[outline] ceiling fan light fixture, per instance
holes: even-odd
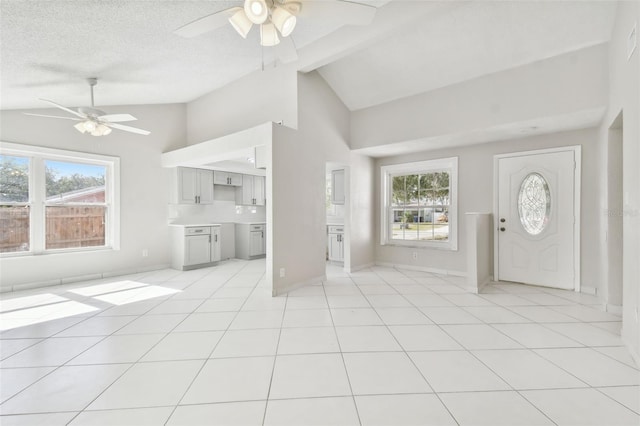
[[[240,9],[230,17],[229,21],[232,26],[245,40],[247,36],[252,27],[253,23],[249,19],[243,9]]]
[[[280,41],[275,25],[271,23],[267,23],[269,24],[264,24],[260,26],[261,45],[267,47],[275,46],[280,43]]]
[[[245,0],[244,7],[244,11],[247,17],[252,23],[257,24],[263,24],[267,19],[269,14],[269,10],[267,5],[266,0]]]
[[[87,131],[84,126],[85,122],[78,122],[78,123],[73,126],[79,131],[79,132],[83,134],[87,132]]]
[[[271,20],[283,37],[288,37],[293,31],[296,25],[297,20],[295,15],[294,15],[287,10],[283,8],[277,6],[272,10]]]
[[[95,130],[90,133],[94,136],[105,136],[111,133],[113,129],[101,123],[96,126]]]

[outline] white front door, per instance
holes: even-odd
[[[575,178],[576,150],[541,153],[529,153],[525,155],[499,158],[497,162],[498,192],[497,234],[498,254],[498,280],[509,281],[566,289],[575,289],[576,270],[579,266],[576,254],[574,221],[579,212],[574,210],[575,202]]]

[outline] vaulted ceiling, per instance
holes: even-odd
[[[33,1],[3,0],[0,6],[0,109],[43,107],[38,98],[47,98],[69,106],[87,105],[90,101],[86,77],[99,77],[96,95],[96,105],[154,104],[188,102],[272,63],[275,54],[270,48],[260,49],[256,29],[243,40],[229,25],[190,40],[172,34],[175,29],[198,18],[242,3],[238,1],[81,0]],[[608,41],[611,33],[616,6],[614,2],[517,1],[477,2],[400,0],[358,1],[379,7],[374,23],[367,26],[345,26],[334,16],[301,17],[293,34],[299,57],[296,66],[303,72],[317,69],[350,109],[354,110],[415,94]]]

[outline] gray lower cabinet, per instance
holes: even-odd
[[[236,224],[235,234],[236,238],[236,257],[242,259],[253,259],[266,256],[266,224]]]
[[[344,227],[341,225],[328,225],[328,261],[343,262],[344,260]]]
[[[221,228],[218,224],[214,226],[172,226],[172,266],[174,269],[183,270],[193,269],[201,267],[210,266],[221,260]]]

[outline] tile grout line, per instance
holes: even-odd
[[[433,393],[451,417],[455,423],[459,426],[461,424],[458,420],[454,415],[449,408],[438,394],[435,389],[428,380],[402,345],[392,331],[379,314],[375,308],[374,310],[384,325],[388,333],[392,336],[396,343],[402,350],[402,352],[409,361],[420,375],[429,388],[433,391]],[[406,300],[413,305],[411,302],[406,299]],[[425,317],[426,317],[426,314],[422,313]]]
[[[555,425],[558,424],[554,421],[536,405],[530,401],[518,390],[510,383],[474,354],[472,350],[468,348],[452,336],[444,329],[440,327],[442,331],[455,341],[471,356],[483,365],[512,390],[509,392],[515,392],[526,401],[546,418],[550,421]],[[505,335],[507,337],[519,344],[521,344],[510,337]],[[530,349],[524,347],[528,350]]]
[[[71,423],[102,395],[135,366],[139,363],[141,359],[145,356],[171,333],[176,328],[189,317],[190,314],[187,314],[182,321],[178,322],[172,329],[165,333],[165,335],[153,345],[126,369],[108,385],[68,422]],[[171,299],[172,299],[173,295],[162,300],[143,313],[138,315],[138,318],[133,320],[103,339],[99,343],[114,335],[118,331],[135,321],[143,317],[158,306]],[[197,280],[184,288],[183,290],[195,284],[198,280]],[[78,355],[65,363],[65,365],[69,362],[81,355],[80,353]],[[160,282],[166,282],[167,280]]]
[[[281,322],[279,330],[278,335],[272,367],[272,368],[265,404],[262,420],[261,424],[264,425],[266,418],[270,397],[271,388],[273,383],[273,379],[275,374],[275,370],[278,357],[278,351],[280,343],[286,310],[289,298],[288,293],[285,299],[285,305],[282,314]]]
[[[202,364],[196,373],[180,398],[174,406],[170,414],[164,423],[166,426],[181,403],[208,362],[218,346],[226,334],[246,303],[251,294],[255,291],[261,278],[256,281],[256,284],[237,311],[210,352],[208,357],[204,359]],[[208,297],[203,302],[203,303],[211,298],[228,282],[234,277],[241,273],[250,263],[246,263],[242,268],[237,271],[219,287]],[[263,273],[261,277],[265,274]]]
[[[338,335],[334,319],[332,310],[329,304],[325,286],[323,281],[322,287],[331,321],[338,348],[349,387],[351,393],[351,397],[353,405],[355,410],[359,425],[362,426],[362,422],[355,397],[351,381],[346,363]],[[353,282],[352,278],[350,276],[349,279]]]

